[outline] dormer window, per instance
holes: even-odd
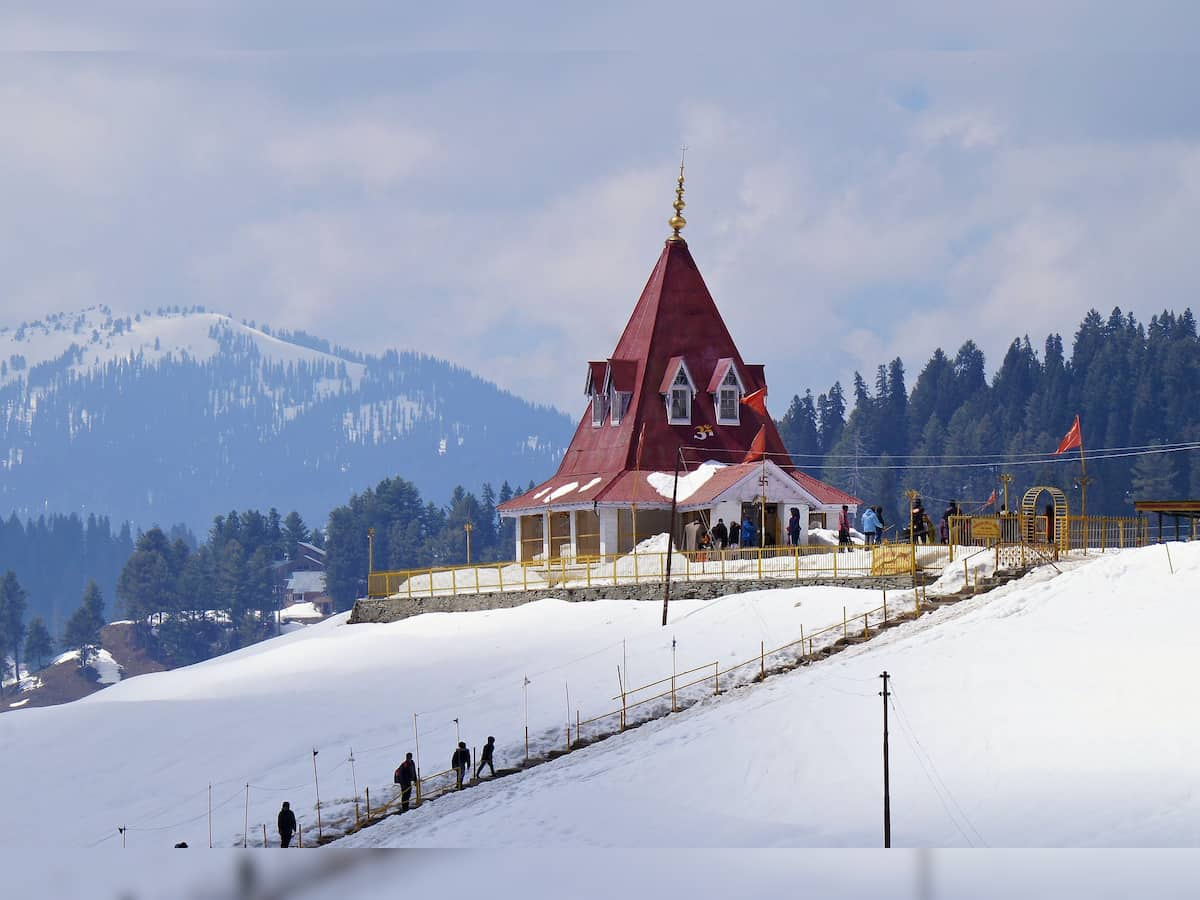
[[[599,392],[592,394],[592,421],[593,427],[601,427],[608,411],[608,398],[606,394]]]
[[[735,370],[731,367],[721,384],[718,393],[718,424],[740,424],[740,410],[741,388]]]
[[[695,387],[687,368],[681,357],[675,357],[669,362],[662,389],[669,425],[691,425],[692,400],[695,392]]]
[[[632,396],[631,392],[623,391],[618,391],[614,388],[611,392],[610,397],[611,421],[612,426],[619,425],[628,409]]]
[[[745,394],[745,387],[733,358],[724,358],[718,361],[708,385],[707,391],[713,398],[718,424],[727,425],[740,425],[740,403]]]

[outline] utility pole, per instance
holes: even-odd
[[[672,560],[673,556],[673,543],[675,530],[677,509],[677,491],[680,467],[682,459],[682,448],[678,448],[676,455],[669,529],[663,600],[662,621],[663,628],[667,625]]]
[[[1009,473],[1003,473],[999,476],[1003,485],[1004,509],[1007,514],[1012,512],[1009,506],[1009,488],[1010,484],[1013,480],[1013,476]]]
[[[318,751],[315,747],[312,752],[312,756],[314,772],[314,782],[316,798],[316,808],[318,828],[318,843],[322,840],[323,834],[319,790],[319,783],[317,769],[317,759]]]
[[[373,557],[374,541],[375,529],[372,527],[368,529],[369,552],[368,567],[368,573],[370,574],[374,572]]]
[[[889,770],[888,735],[888,699],[890,695],[888,688],[889,675],[885,670],[881,675],[883,682],[883,691],[879,693],[883,700],[883,782],[884,790],[883,805],[884,827],[884,848],[891,848],[890,795]]]

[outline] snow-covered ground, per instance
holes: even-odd
[[[564,745],[570,692],[570,721],[618,709],[618,665],[634,687],[671,674],[673,638],[679,672],[703,664],[740,662],[800,635],[880,606],[880,592],[825,587],[740,594],[711,601],[673,601],[669,628],[660,628],[660,603],[616,600],[581,603],[546,600],[510,609],[473,613],[429,614],[386,625],[346,625],[346,614],[189,668],[128,679],[82,701],[59,707],[15,711],[0,718],[0,795],[23,815],[0,822],[0,846],[119,843],[116,826],[128,825],[130,846],[169,846],[179,840],[207,846],[208,784],[213,783],[213,841],[224,846],[241,842],[248,782],[251,838],[261,843],[261,824],[273,822],[281,801],[290,800],[306,829],[315,826],[312,750],[316,747],[324,823],[353,816],[353,793],[370,784],[374,803],[391,795],[391,771],[413,749],[413,713],[417,713],[423,775],[447,769],[458,729],[469,746],[481,746],[489,733],[497,737],[498,764],[524,757],[524,681],[527,677],[531,754]],[[63,830],[60,809],[71,804],[74,827]],[[746,666],[735,677],[751,679],[756,667]],[[913,599],[888,594],[897,607]],[[80,766],[80,747],[87,747],[86,766]]]
[[[892,674],[892,825],[895,844],[956,846],[1193,845],[1200,841],[1200,725],[1192,714],[1190,669],[1200,638],[1187,624],[1200,584],[1200,544],[1170,545],[1174,575],[1161,545],[1044,569],[991,594],[944,608],[817,664],[708,700],[528,771],[442,799],[338,843],[350,846],[877,846],[881,839],[880,672]],[[210,782],[214,844],[240,844],[244,820],[255,844],[285,798],[291,802],[310,836],[315,825],[312,750],[316,749],[325,827],[351,814],[354,789],[370,785],[374,804],[391,795],[390,773],[413,743],[413,712],[418,714],[423,775],[446,768],[459,730],[470,747],[496,734],[500,764],[523,756],[523,683],[527,675],[532,751],[563,744],[567,720],[616,708],[618,666],[635,686],[670,674],[674,639],[679,671],[716,660],[724,666],[818,628],[879,605],[879,592],[813,586],[674,603],[666,630],[655,602],[538,603],[489,612],[424,615],[392,624],[347,626],[343,616],[188,669],[132,678],[68,706],[15,711],[0,718],[0,791],[11,814],[0,820],[0,846],[119,845],[118,825],[127,825],[130,847],[206,846]],[[962,582],[963,571],[952,568],[932,591]],[[912,600],[889,593],[889,604]]]
[[[652,723],[544,766],[452,797],[368,829],[343,842],[353,846],[876,846],[881,840],[881,678],[884,669],[892,676],[891,740],[892,836],[896,845],[968,846],[1196,846],[1200,841],[1200,721],[1195,717],[1191,668],[1200,648],[1200,635],[1189,626],[1200,591],[1200,544],[1178,545],[1152,547],[1069,564],[1060,576],[1048,567],[992,593],[941,610],[823,662]]]

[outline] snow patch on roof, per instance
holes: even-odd
[[[586,492],[596,485],[602,480],[602,476],[596,476],[579,488],[580,493]]]
[[[725,464],[714,461],[709,461],[702,464],[694,470],[679,477],[676,498],[677,502],[682,502],[690,497],[711,478],[720,468],[724,468]],[[671,499],[675,480],[673,473],[653,472],[646,475],[646,481],[662,496]]]
[[[574,491],[578,488],[578,481],[571,481],[553,490],[543,501],[545,504],[551,502],[565,495]]]
[[[285,622],[293,620],[305,620],[322,619],[326,616],[311,602],[304,602],[290,605],[281,611],[279,615],[280,621]]]

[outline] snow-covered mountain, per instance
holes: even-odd
[[[353,492],[386,476],[399,475],[415,482],[427,499],[441,503],[457,483],[476,490],[483,481],[520,483],[546,475],[569,440],[572,422],[557,410],[532,405],[449,363],[415,353],[359,354],[302,333],[277,332],[199,309],[170,309],[123,317],[102,306],[0,329],[0,507],[23,514],[96,511],[143,524],[181,521],[202,528],[218,512],[249,507],[296,508],[314,523]]]

